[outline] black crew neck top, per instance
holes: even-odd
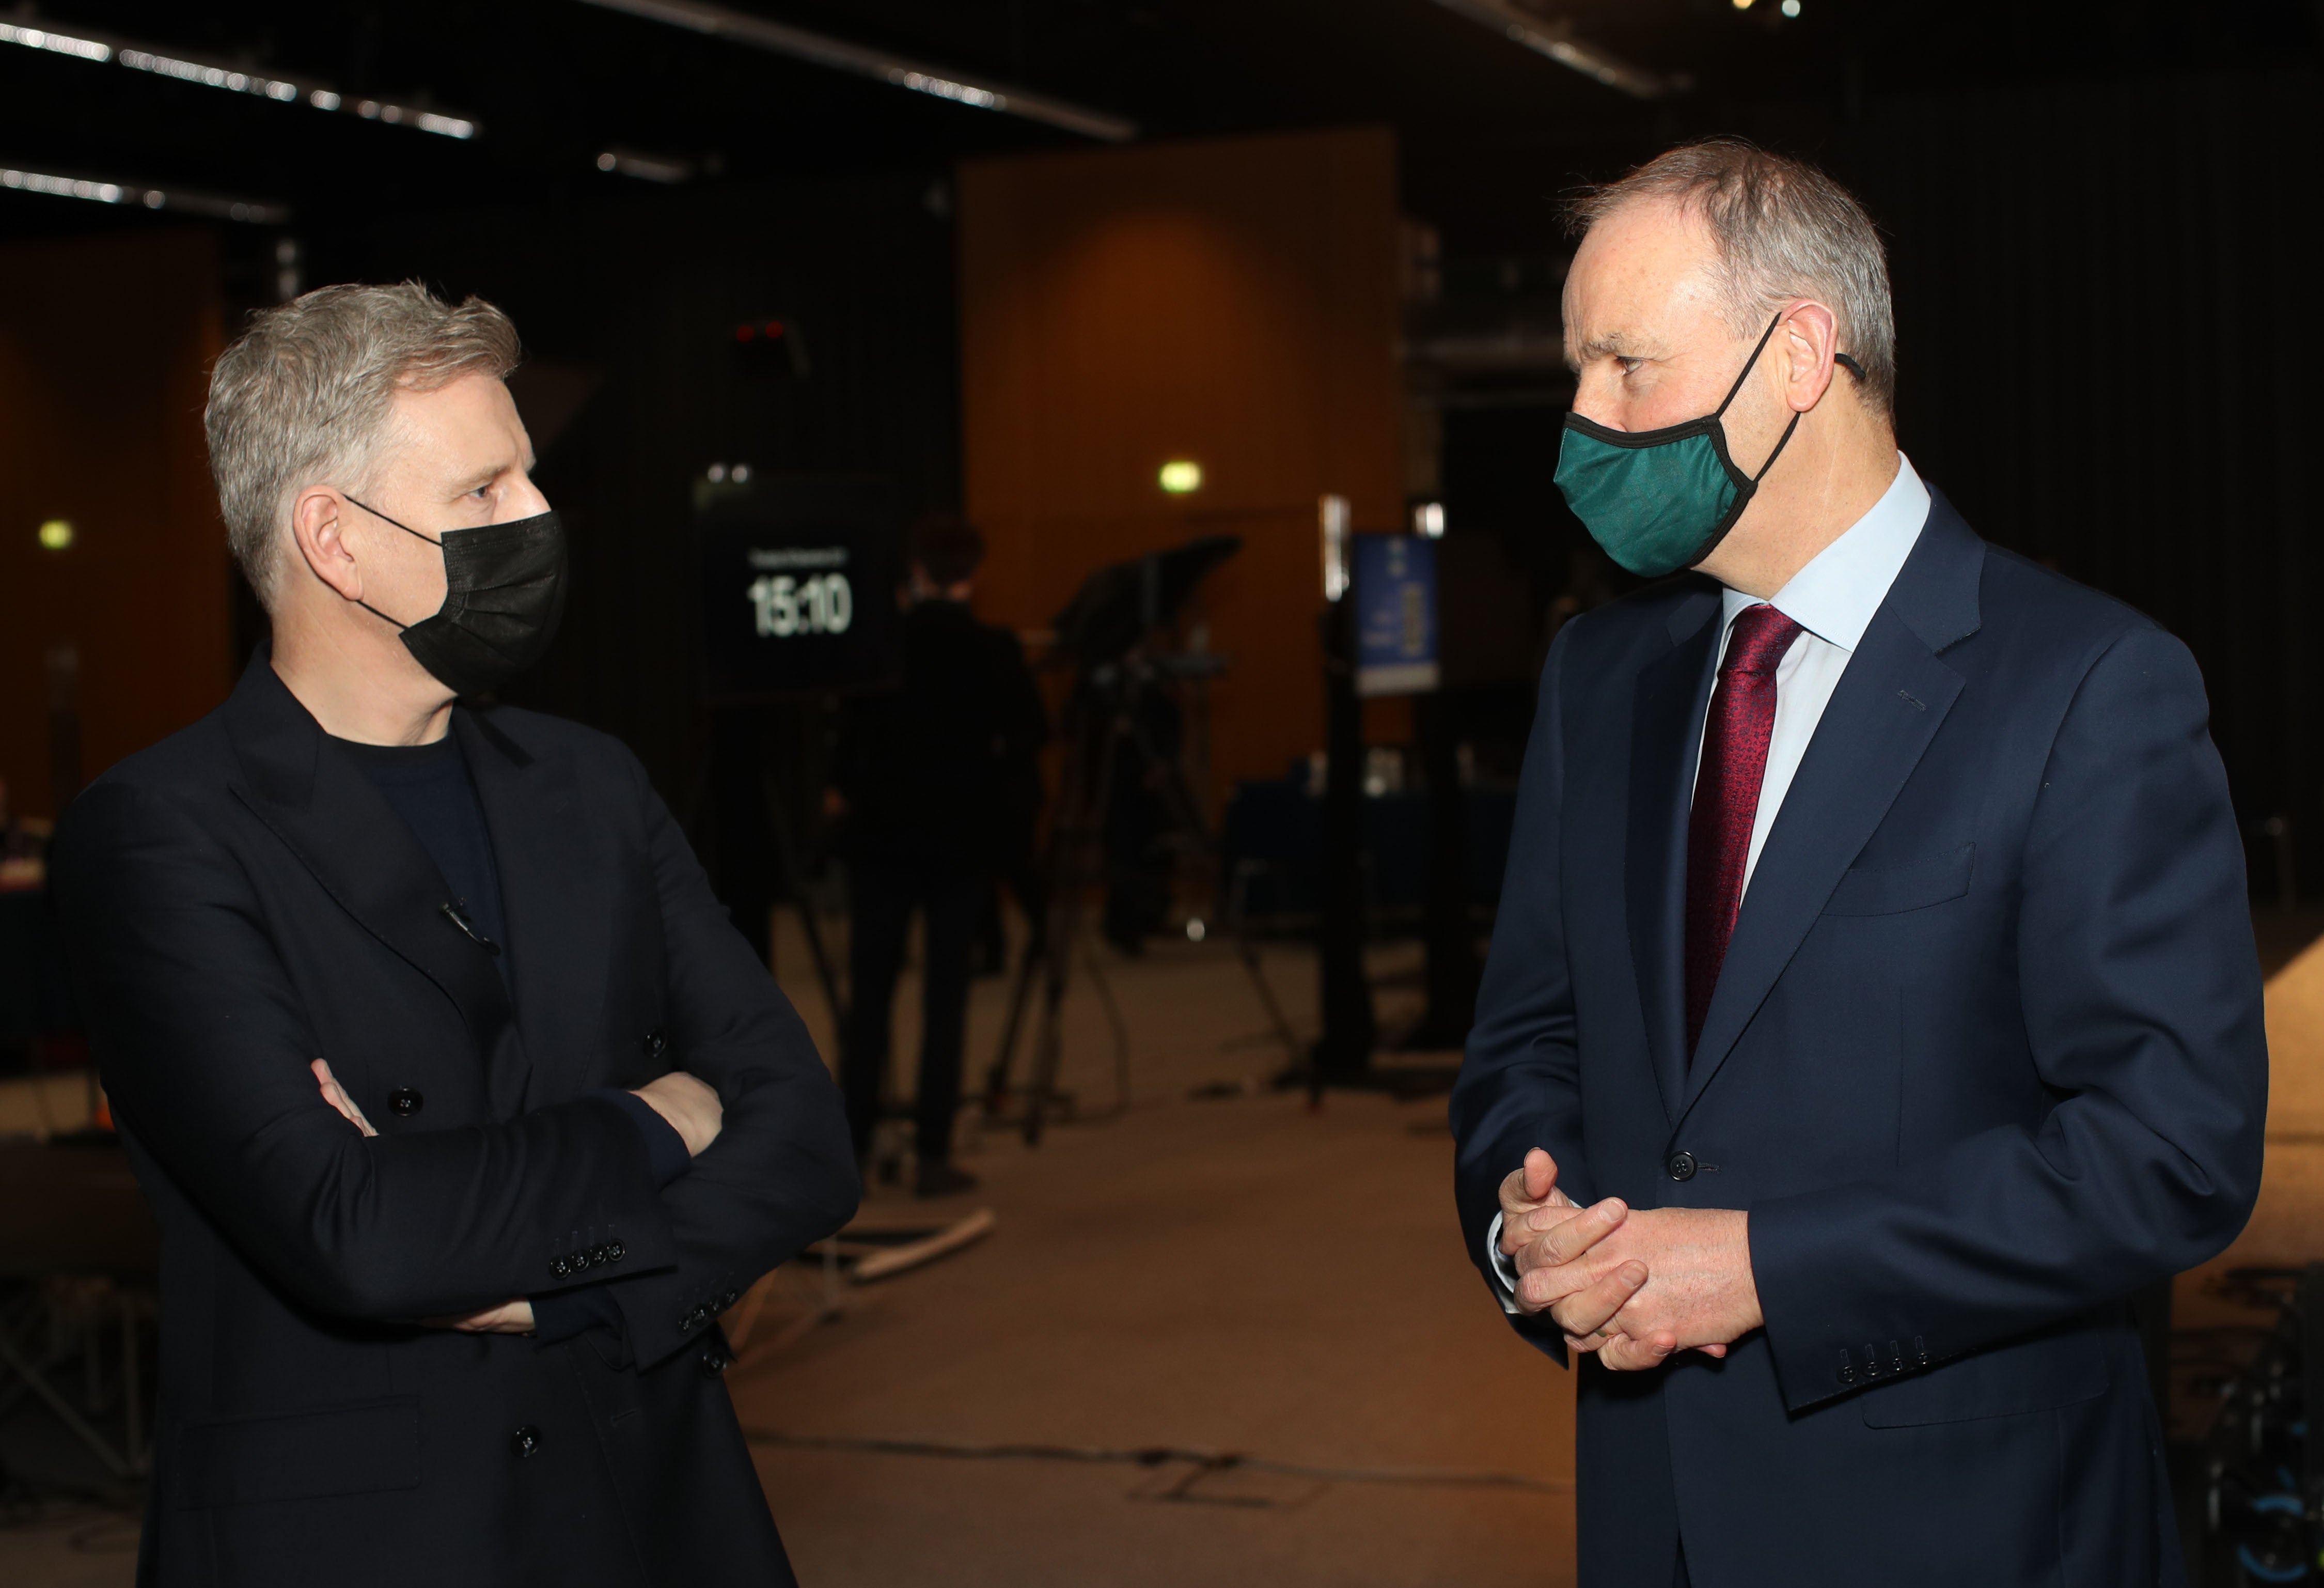
[[[382,746],[337,740],[404,822],[435,863],[460,910],[478,935],[502,948],[495,960],[504,982],[509,983],[508,945],[502,893],[489,828],[457,739],[450,734],[434,743],[409,746]]]

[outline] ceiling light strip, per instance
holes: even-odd
[[[473,118],[447,115],[374,98],[348,98],[326,85],[308,79],[272,76],[135,44],[101,33],[68,34],[51,29],[0,23],[0,43],[38,50],[97,64],[111,62],[133,70],[224,91],[255,96],[283,104],[301,103],[321,111],[347,114],[463,141],[475,138],[481,128]]]
[[[1637,68],[1574,36],[1571,23],[1542,21],[1523,11],[1510,0],[1435,0],[1436,4],[1611,88],[1642,99],[1655,99],[1686,91],[1693,84],[1684,74],[1660,75]]]
[[[113,205],[176,212],[258,225],[286,225],[292,215],[288,205],[172,187],[166,188],[127,180],[69,175],[0,165],[0,189],[16,190]]]
[[[1127,142],[1138,136],[1137,124],[1124,118],[1014,88],[697,0],[583,0],[584,4],[753,47],[822,67],[965,105],[1047,125],[1105,142]]]

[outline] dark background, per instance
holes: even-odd
[[[1820,162],[1857,189],[1889,239],[1899,306],[1902,445],[1982,532],[2140,606],[2189,642],[2204,666],[2239,808],[2324,834],[2311,605],[2319,591],[2315,275],[2324,151],[2323,5],[2302,0],[1972,7],[1914,0],[1810,0],[1788,21],[1771,0],[1582,0],[1534,8],[1627,61],[1692,85],[1651,101],[1614,92],[1425,0],[748,0],[745,10],[1028,87],[1135,120],[1149,139],[1386,123],[1400,139],[1406,211],[1441,237],[1441,298],[1413,309],[1416,338],[1449,326],[1555,329],[1562,195],[1685,137],[1729,131]],[[77,0],[43,18],[476,117],[483,134],[467,143],[0,46],[0,164],[196,187],[290,206],[283,226],[217,224],[237,310],[275,300],[287,268],[304,284],[412,276],[503,304],[533,355],[519,390],[543,445],[542,483],[573,522],[577,564],[567,638],[522,695],[622,734],[676,800],[696,781],[708,732],[695,696],[690,489],[709,463],[888,475],[920,506],[955,504],[961,487],[951,168],[963,155],[1079,144],[1075,136],[564,0],[382,5],[233,0],[206,7]],[[1585,544],[1548,484],[1567,386],[1548,365],[1465,379],[1444,407],[1443,492],[1453,532],[1504,536],[1548,596],[1589,572]],[[183,217],[5,192],[0,240],[189,224]],[[805,358],[747,368],[732,347],[734,324],[779,317]],[[684,163],[692,180],[666,187],[596,168],[616,148]],[[2301,847],[2306,887],[2324,887],[2324,842]]]

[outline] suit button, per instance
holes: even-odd
[[[561,1256],[552,1260],[549,1265],[553,1276],[559,1279],[567,1277],[573,1271],[572,1263],[566,1258]]]
[[[625,1256],[625,1247],[618,1240],[607,1243],[605,1249],[608,1260],[617,1262]]]
[[[420,1113],[424,1105],[424,1097],[421,1092],[413,1088],[399,1088],[390,1093],[388,1098],[390,1112],[396,1116],[408,1118]]]
[[[589,1253],[590,1261],[593,1266],[601,1265],[610,1261],[611,1256],[609,1247],[604,1243],[592,1248]]]
[[[1692,1152],[1682,1150],[1673,1154],[1668,1162],[1667,1168],[1670,1177],[1674,1181],[1683,1183],[1692,1179],[1697,1172],[1697,1161]]]
[[[520,1459],[531,1456],[540,1449],[541,1442],[540,1430],[530,1425],[518,1427],[512,1436],[511,1447],[513,1454]]]
[[[659,1060],[664,1056],[668,1047],[666,1032],[658,1027],[647,1032],[642,1039],[643,1051],[649,1058]]]

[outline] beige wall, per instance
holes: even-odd
[[[966,508],[991,540],[978,605],[991,621],[1042,628],[1093,568],[1209,533],[1240,533],[1247,545],[1205,587],[1213,648],[1233,657],[1233,669],[1213,692],[1213,798],[1237,777],[1271,777],[1323,742],[1316,498],[1326,491],[1349,496],[1359,530],[1395,529],[1402,517],[1395,145],[1386,130],[1358,130],[1007,158],[968,163],[960,180]],[[1171,498],[1157,484],[1160,464],[1179,457],[1201,463],[1206,484],[1193,497]]]
[[[51,815],[46,651],[65,643],[79,651],[84,777],[200,716],[222,699],[232,683],[230,572],[207,470],[200,420],[208,368],[222,344],[216,242],[202,230],[0,247],[0,767],[22,811]],[[60,553],[41,547],[39,524],[59,517],[75,525],[75,544]]]

